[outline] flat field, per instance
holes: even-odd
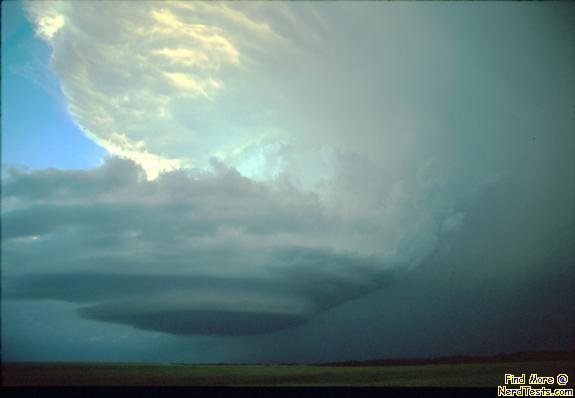
[[[569,378],[568,384],[562,387],[572,388],[575,383],[575,362],[567,360],[494,363],[440,364],[400,366],[327,366],[305,365],[205,365],[171,364],[109,363],[2,363],[2,385],[7,386],[260,386],[327,386],[438,387],[493,387],[504,384],[504,374],[509,373],[516,375],[526,374],[527,379],[533,373],[543,376],[555,377],[559,374],[567,374]]]

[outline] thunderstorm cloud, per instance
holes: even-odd
[[[7,358],[227,361],[306,361],[484,353],[573,347],[575,318],[566,308],[575,300],[575,114],[572,4],[478,4],[346,2],[158,2],[27,1],[24,8],[37,36],[51,51],[50,67],[58,80],[68,114],[91,141],[108,151],[98,167],[83,169],[30,169],[4,164],[2,183],[2,245],[3,343]],[[42,331],[48,344],[35,337],[33,330]]]

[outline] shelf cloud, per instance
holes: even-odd
[[[111,158],[100,168],[87,171],[44,171],[25,173],[16,170],[5,180],[4,191],[7,203],[3,219],[5,290],[7,298],[60,300],[81,304],[80,316],[176,334],[214,333],[233,334],[266,332],[299,325],[317,313],[366,294],[391,282],[402,269],[412,267],[436,249],[438,234],[449,235],[433,226],[416,230],[398,225],[392,218],[389,225],[364,225],[366,236],[376,233],[394,234],[407,250],[399,255],[379,244],[368,250],[363,240],[357,248],[351,235],[357,234],[358,219],[338,216],[340,209],[325,203],[313,193],[300,191],[293,187],[254,182],[217,163],[213,172],[174,171],[163,174],[153,182],[147,180],[142,169],[131,161]],[[449,215],[445,221],[452,230],[459,221],[459,215]],[[389,205],[400,208],[409,204],[396,203],[392,194]]]

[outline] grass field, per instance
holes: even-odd
[[[573,388],[575,375],[575,365],[573,361],[563,360],[549,361],[500,363],[446,364],[403,366],[348,366],[341,367],[302,365],[191,365],[181,364],[53,363],[2,363],[2,385],[7,386],[220,386],[373,386],[396,387],[493,387],[504,384],[504,373],[512,373],[516,375],[536,373],[546,376],[556,376],[561,373],[569,375],[569,383],[566,387]]]

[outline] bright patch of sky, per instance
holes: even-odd
[[[26,19],[23,2],[7,1],[2,3],[2,164],[7,165],[14,165],[37,169],[54,167],[63,169],[80,168],[90,168],[99,164],[106,151],[84,135],[67,112],[67,104],[60,90],[60,84],[50,67],[51,50],[45,42],[36,36],[32,24]]]

